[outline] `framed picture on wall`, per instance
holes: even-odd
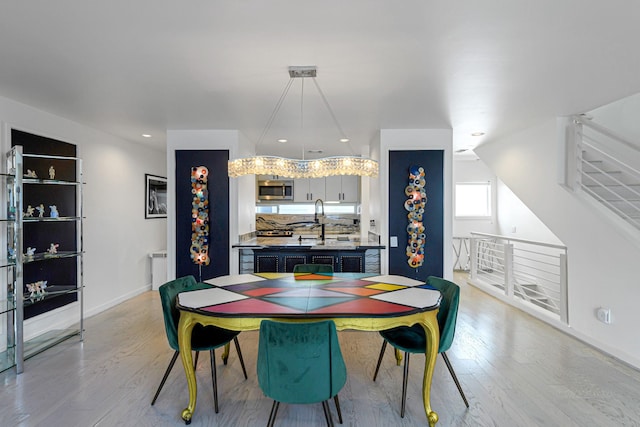
[[[145,189],[146,199],[145,208],[145,218],[167,218],[167,178],[146,174],[145,174]]]

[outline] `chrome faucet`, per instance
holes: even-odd
[[[323,220],[321,224],[318,217],[317,206],[318,208],[318,202],[320,202],[321,208],[322,209],[321,214],[324,219],[325,214],[324,213],[324,204],[322,200],[323,199],[318,199],[315,201],[314,210],[314,222],[321,225],[321,232],[320,237],[323,242],[324,242],[325,238],[325,224]]]

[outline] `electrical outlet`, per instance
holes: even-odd
[[[596,316],[598,320],[606,324],[610,324],[611,322],[611,309],[601,307],[596,310]]]

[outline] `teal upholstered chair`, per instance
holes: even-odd
[[[212,288],[212,286],[202,283],[197,283],[193,276],[186,276],[163,284],[159,289],[163,311],[166,334],[170,347],[175,350],[173,356],[151,403],[154,404],[168,377],[179,355],[178,335],[177,330],[180,314],[176,306],[177,295],[181,292]],[[196,324],[192,333],[192,348],[196,353],[194,368],[197,363],[199,351],[210,351],[215,412],[218,413],[218,404],[215,353],[216,348],[223,346],[233,340],[235,345],[245,378],[248,379],[240,347],[237,338],[239,332],[218,328],[214,326],[204,326]],[[228,363],[225,358],[224,363]]]
[[[293,269],[294,274],[333,274],[334,270],[332,265],[328,264],[296,264]]]
[[[273,426],[280,403],[305,404],[322,402],[327,425],[334,426],[329,408],[328,402],[333,396],[341,424],[342,420],[338,397],[338,393],[346,383],[346,368],[339,345],[334,321],[325,321],[305,323],[288,323],[263,320],[260,327],[259,345],[257,361],[257,372],[259,384],[265,395],[274,400],[268,423],[268,427]]]
[[[456,284],[441,278],[430,276],[426,283],[441,292],[442,298],[437,317],[440,333],[440,338],[438,351],[442,356],[466,406],[469,407],[468,402],[446,353],[453,342],[459,302],[460,289]],[[414,353],[425,353],[426,343],[426,335],[421,325],[415,325],[411,327],[399,327],[380,332],[384,340],[373,378],[375,382],[387,344],[389,343],[398,350],[405,352],[401,414],[404,418],[406,398],[407,380],[409,364],[409,354]]]

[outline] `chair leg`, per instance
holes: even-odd
[[[463,391],[456,375],[446,353],[447,352],[442,352],[441,354],[450,373],[454,381],[463,400],[467,408],[469,408],[469,404],[465,395]]]
[[[338,415],[340,424],[343,424],[343,420],[341,412],[340,404],[339,401],[337,393],[334,397],[334,400]]]
[[[218,402],[217,383],[217,376],[215,358],[215,352],[212,348],[210,351],[210,357],[212,377],[213,390],[214,402],[214,406],[215,414],[219,412]]]
[[[407,384],[408,380],[409,364],[409,359],[410,353],[406,352],[405,353],[405,360],[403,376],[402,400],[401,409],[401,418],[404,418],[406,402]]]
[[[274,400],[270,414],[268,422],[267,427],[272,427],[274,424],[277,413],[279,406],[279,402],[278,402]]]
[[[322,403],[324,412],[328,427],[334,427],[331,414],[328,403],[328,401],[323,401]]]
[[[374,383],[375,382],[380,368],[383,356],[384,355],[387,344],[387,340],[383,340],[383,342],[379,357],[375,371],[373,378]]]
[[[179,351],[175,351],[173,355],[169,365],[165,372],[160,384],[151,403],[152,407],[154,405],[157,399],[159,394],[163,387],[179,355]]]
[[[246,381],[248,378],[242,354],[237,336],[235,337],[234,338],[234,342],[238,355],[244,375]]]

